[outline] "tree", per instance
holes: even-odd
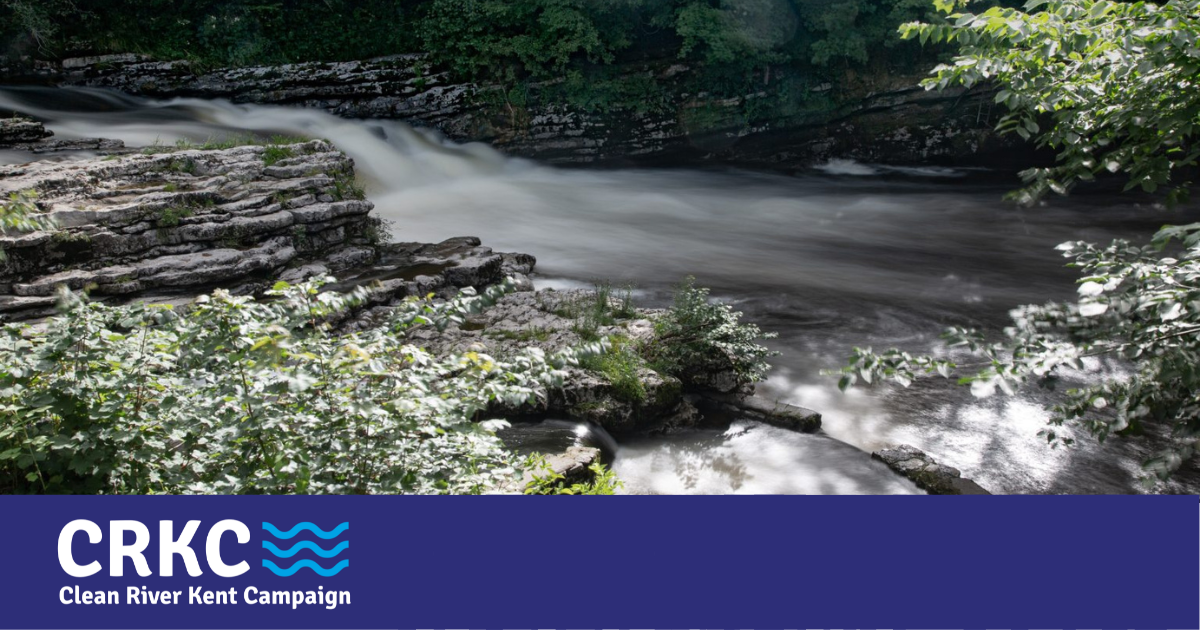
[[[1189,184],[1177,176],[1196,161],[1195,133],[1200,120],[1200,89],[1196,89],[1200,64],[1200,1],[1169,0],[1160,5],[1099,0],[1033,0],[1022,10],[993,8],[979,14],[953,12],[964,0],[936,0],[950,23],[904,25],[905,37],[960,43],[961,51],[951,64],[939,65],[925,84],[932,89],[994,81],[1002,88],[996,99],[1011,109],[999,127],[1060,151],[1057,166],[1024,172],[1027,187],[1015,196],[1026,203],[1052,191],[1065,195],[1071,186],[1105,171],[1128,174],[1130,186],[1152,192],[1164,185],[1173,186],[1167,201],[1185,199]],[[1054,427],[1069,423],[1080,424],[1101,441],[1112,435],[1136,435],[1152,427],[1167,429],[1173,443],[1145,464],[1148,471],[1165,479],[1200,449],[1200,224],[1164,227],[1146,247],[1119,240],[1105,246],[1076,242],[1059,246],[1080,274],[1077,302],[1024,306],[1014,310],[1002,341],[992,342],[980,331],[953,328],[944,335],[950,347],[963,348],[983,360],[968,365],[894,350],[857,349],[840,375],[839,388],[888,380],[906,387],[916,378],[936,374],[959,377],[980,397],[1001,390],[1009,394],[1026,383],[1054,387],[1069,369],[1084,370],[1086,358],[1113,357],[1133,365],[1130,377],[1070,387],[1043,434],[1052,444],[1061,441]]]
[[[1197,0],[1168,0],[1160,4],[1103,0],[1030,0],[1023,10],[995,6],[979,14],[953,12],[959,6],[968,6],[972,0],[934,0],[938,8],[949,14],[947,24],[909,23],[901,27],[903,37],[928,42],[956,42],[961,47],[953,63],[939,65],[925,84],[930,89],[959,84],[969,87],[991,80],[1003,87],[995,99],[1010,109],[997,129],[1035,141],[1058,152],[1057,166],[1029,170],[1022,174],[1028,186],[1014,196],[1027,203],[1051,191],[1064,195],[1078,181],[1090,181],[1103,172],[1128,174],[1128,189],[1139,187],[1148,192],[1170,185],[1169,201],[1179,201],[1187,192],[1190,181],[1178,181],[1182,170],[1195,166],[1200,150],[1195,141],[1200,118],[1200,6]]]

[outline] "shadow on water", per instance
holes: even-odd
[[[882,389],[841,394],[820,369],[838,367],[854,346],[899,347],[920,352],[939,350],[938,335],[947,325],[1000,326],[1013,306],[1072,297],[1075,278],[1053,247],[1064,240],[1145,239],[1163,223],[1196,221],[1200,213],[1195,205],[1168,213],[1135,198],[1105,192],[1052,200],[1041,207],[1020,210],[1000,200],[1007,187],[965,171],[893,168],[838,162],[796,177],[731,170],[563,170],[505,157],[483,144],[458,145],[396,121],[346,121],[318,111],[184,99],[153,103],[96,90],[0,89],[0,109],[34,114],[60,137],[111,137],[136,146],[185,138],[198,142],[249,132],[330,138],[353,158],[380,216],[394,220],[399,240],[436,242],[452,236],[477,235],[497,249],[536,254],[543,285],[572,286],[598,279],[637,284],[649,304],[664,304],[674,283],[691,274],[765,329],[781,333],[773,345],[783,353],[764,391],[769,396],[822,411],[828,435],[865,450],[896,442],[913,444],[998,492],[1129,492],[1138,490],[1138,465],[1153,448],[1153,440],[1123,440],[1101,447],[1083,436],[1079,448],[1052,450],[1038,436],[1050,399],[1039,393],[980,401],[947,382],[934,382],[904,391]],[[754,428],[732,435],[701,432],[623,446],[616,467],[632,486],[648,492],[904,492],[904,488],[860,475],[860,458],[843,458],[845,444]],[[1200,476],[1193,466],[1168,490],[1200,489]],[[4,153],[0,163],[29,157]]]

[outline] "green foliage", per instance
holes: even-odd
[[[264,166],[270,167],[281,161],[288,159],[295,156],[294,150],[287,146],[273,145],[269,145],[264,149],[263,156],[263,160]]]
[[[332,191],[332,195],[337,201],[354,200],[362,200],[366,199],[366,194],[365,190],[357,181],[353,172],[342,172],[334,175],[334,187]],[[384,235],[380,234],[378,236],[382,237]]]
[[[945,359],[912,356],[894,349],[881,353],[859,348],[841,373],[843,389],[860,378],[868,383],[890,380],[907,387],[915,378],[936,373],[948,378],[958,374],[977,396],[991,396],[997,389],[1010,394],[1026,384],[1055,388],[1064,376],[1086,369],[1085,358],[1112,357],[1131,363],[1134,372],[1127,379],[1112,379],[1067,389],[1065,400],[1054,407],[1050,425],[1078,424],[1102,441],[1113,435],[1140,435],[1150,424],[1168,428],[1175,444],[1146,463],[1147,470],[1164,479],[1196,454],[1200,432],[1200,294],[1200,223],[1161,230],[1148,247],[1138,247],[1120,239],[1105,247],[1075,241],[1059,247],[1081,273],[1078,302],[1023,306],[1012,312],[1013,322],[1000,342],[988,343],[980,331],[955,328],[946,332],[947,344],[985,359],[981,364],[957,365]],[[1161,254],[1173,240],[1181,240],[1185,251],[1165,258]],[[1064,442],[1052,427],[1042,433],[1051,443]]]
[[[894,0],[879,2],[833,2],[829,0],[802,0],[796,3],[808,31],[813,34],[813,40],[808,48],[812,63],[820,67],[839,61],[866,64],[874,53],[885,52],[894,55],[893,51],[901,40],[895,26],[920,19],[931,18],[933,13],[928,0]]]
[[[52,218],[42,213],[36,205],[37,193],[31,190],[16,191],[10,194],[7,201],[0,201],[0,235],[6,236],[11,234],[56,229],[56,224]],[[7,258],[4,249],[0,246],[0,262],[4,262]]]
[[[997,7],[978,14],[953,12],[969,0],[936,0],[939,9],[950,14],[953,24],[910,24],[902,28],[906,37],[957,42],[962,50],[952,65],[941,65],[926,83],[930,89],[993,80],[1002,88],[996,99],[1012,110],[999,127],[1058,150],[1059,166],[1024,172],[1027,188],[1014,195],[1020,201],[1030,202],[1051,191],[1064,195],[1072,185],[1106,172],[1129,174],[1129,186],[1152,192],[1162,184],[1174,184],[1168,201],[1183,199],[1191,182],[1175,182],[1172,177],[1200,157],[1193,139],[1200,116],[1197,80],[1200,76],[1200,1],[1167,0],[1160,4],[1111,2],[1104,0],[1032,0],[1023,11]],[[906,387],[919,377],[932,374],[955,375],[978,396],[1012,392],[1029,383],[1054,388],[1065,378],[1087,369],[1086,358],[1110,357],[1133,366],[1132,376],[1069,388],[1042,434],[1051,444],[1071,443],[1052,428],[1069,423],[1079,425],[1101,441],[1113,435],[1137,435],[1152,427],[1166,430],[1174,443],[1145,465],[1156,478],[1164,479],[1197,454],[1200,443],[1200,250],[1200,224],[1164,227],[1145,248],[1120,239],[1105,247],[1076,241],[1059,247],[1081,273],[1078,302],[1023,306],[1014,310],[1003,341],[990,343],[981,331],[953,328],[944,335],[949,345],[983,358],[982,363],[959,366],[945,359],[916,356],[894,349],[881,353],[859,348],[839,373],[842,390],[861,379],[867,383],[889,380]]]
[[[218,291],[182,311],[151,304],[112,308],[64,293],[63,314],[39,330],[13,324],[0,329],[0,487],[9,492],[123,493],[474,493],[500,489],[518,474],[517,466],[480,416],[496,402],[519,406],[561,381],[560,368],[577,360],[574,352],[548,357],[534,348],[503,362],[475,352],[439,359],[405,343],[403,332],[415,326],[445,327],[485,308],[514,287],[510,284],[441,304],[412,300],[395,309],[385,327],[344,335],[334,334],[327,323],[364,298],[362,290],[348,295],[321,291],[319,281],[292,286],[279,282],[266,302]]]
[[[617,319],[631,319],[637,316],[638,312],[633,297],[634,287],[631,285],[627,285],[618,290],[616,297],[618,301],[618,305],[612,309],[612,316]]]
[[[542,455],[532,455],[526,460],[525,469],[534,471],[534,479],[524,489],[525,495],[612,495],[624,485],[610,469],[599,463],[594,463],[589,466],[594,478],[586,483],[575,483],[568,486],[563,475],[554,472]]]
[[[647,398],[648,394],[639,372],[645,365],[645,361],[640,355],[636,346],[629,339],[622,336],[609,337],[608,351],[590,356],[580,361],[580,366],[603,376],[613,387],[613,395],[620,400],[636,403],[644,402]]]
[[[362,59],[397,53],[428,52],[438,68],[449,68],[457,77],[502,86],[483,95],[503,102],[498,111],[526,108],[530,83],[541,83],[542,98],[590,110],[668,111],[663,83],[652,73],[609,73],[608,64],[626,60],[685,58],[701,70],[690,91],[727,94],[768,86],[773,64],[794,68],[802,77],[831,65],[862,64],[882,58],[895,61],[896,25],[928,16],[925,0],[452,0],[329,0],[319,3],[291,0],[96,0],[78,8],[69,0],[0,0],[0,24],[11,23],[10,31],[35,35],[44,57],[137,51],[162,59],[191,59],[196,70],[220,66]]]
[[[656,79],[652,73],[622,73],[619,68],[591,65],[567,69],[561,81],[541,86],[543,98],[550,102],[561,102],[588,112],[609,112],[621,109],[641,113],[664,114],[672,108],[670,94]]]
[[[676,290],[673,306],[655,322],[655,339],[643,348],[643,353],[650,365],[660,372],[688,381],[691,375],[709,372],[728,366],[737,374],[742,382],[751,383],[763,380],[771,367],[767,359],[778,354],[759,344],[757,340],[775,338],[775,333],[764,333],[755,325],[741,322],[741,313],[733,310],[730,305],[710,300],[708,289],[695,287],[695,278],[688,277]]]
[[[173,227],[178,226],[183,218],[190,217],[194,212],[192,208],[185,206],[171,206],[162,209],[159,214],[157,221],[158,227]]]
[[[59,32],[59,25],[55,19],[56,15],[75,10],[74,4],[67,0],[0,0],[0,17],[8,18],[0,23],[0,34],[5,42],[10,42],[10,53],[27,53],[32,49],[44,52]]]
[[[433,0],[425,7],[420,29],[424,49],[433,53],[439,61],[450,65],[461,75],[474,78],[487,77],[492,80],[511,81],[525,77],[544,78],[561,74],[573,60],[584,60],[596,63],[613,61],[615,52],[631,44],[626,13],[632,4],[623,0],[592,2],[585,0]]]
[[[301,144],[309,141],[309,138],[283,135],[275,135],[264,137],[252,134],[234,134],[219,140],[210,137],[202,143],[196,143],[186,139],[180,139],[171,144],[164,144],[157,138],[154,143],[141,149],[142,154],[151,155],[176,152],[186,150],[223,150],[241,146],[265,146],[282,150],[293,151],[287,145]]]
[[[117,52],[146,53],[161,59],[188,59],[205,66],[217,66],[364,59],[417,48],[411,11],[416,3],[405,0],[327,0],[317,3],[299,0],[91,0],[85,3],[68,0],[1,0],[0,5],[0,29],[11,23],[3,34],[32,41],[44,52],[72,55]]]
[[[366,228],[363,235],[370,244],[374,246],[381,246],[391,243],[393,238],[394,221],[375,216],[368,217]],[[339,197],[342,196],[339,192]]]
[[[586,341],[598,341],[601,337],[600,328],[615,325],[618,319],[627,319],[636,315],[636,309],[632,306],[632,288],[624,289],[615,307],[612,286],[606,282],[597,284],[592,292],[564,301],[555,312],[562,317],[576,320],[571,329]]]
[[[197,172],[197,166],[195,161],[190,158],[172,158],[163,169],[167,172],[181,174],[195,175]]]
[[[1017,134],[1058,152],[1058,165],[1023,172],[1027,187],[1014,195],[1023,202],[1031,202],[1051,191],[1064,195],[1078,181],[1089,181],[1103,173],[1123,173],[1129,176],[1128,188],[1139,187],[1149,193],[1170,185],[1170,202],[1184,198],[1191,182],[1178,180],[1179,174],[1196,165],[1200,150],[1195,140],[1200,119],[1200,3],[1195,0],[1168,0],[1160,3],[1101,0],[1033,0],[1023,10],[995,7],[979,13],[953,12],[970,2],[945,0],[938,3],[953,22],[946,24],[909,23],[902,28],[904,36],[926,42],[955,42],[961,47],[953,63],[939,66],[924,84],[930,89],[995,81],[1004,87],[995,99],[1012,110],[997,127],[1000,131]]]

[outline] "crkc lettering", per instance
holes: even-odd
[[[126,558],[132,561],[138,575],[144,577],[153,575],[144,553],[150,543],[150,531],[144,523],[131,520],[115,520],[109,522],[108,533],[109,543],[108,566],[110,576],[122,577]],[[172,577],[174,555],[181,556],[189,576],[196,577],[203,574],[196,554],[190,545],[201,524],[198,520],[188,521],[176,539],[172,520],[159,521],[158,552],[158,576]],[[61,531],[58,540],[58,560],[64,571],[70,576],[80,578],[91,576],[103,570],[101,563],[97,560],[81,566],[73,559],[72,550],[73,537],[80,532],[86,533],[89,544],[100,544],[104,536],[100,526],[90,520],[78,519],[68,523]],[[205,542],[205,555],[209,569],[218,576],[231,578],[249,571],[249,565],[245,560],[229,566],[222,560],[220,547],[223,533],[233,532],[239,545],[250,541],[250,530],[240,520],[220,520],[208,530]],[[126,532],[132,532],[135,541],[127,545],[124,541]]]

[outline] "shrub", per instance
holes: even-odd
[[[636,403],[645,401],[648,394],[639,374],[640,369],[644,366],[644,361],[627,338],[617,336],[610,339],[609,351],[603,353],[591,355],[580,361],[581,367],[595,372],[603,376],[613,387],[613,394],[617,399]]]
[[[688,383],[691,375],[708,372],[726,365],[732,368],[742,382],[751,383],[763,380],[770,368],[767,358],[778,354],[757,343],[761,339],[774,338],[774,333],[763,333],[756,325],[740,323],[741,313],[734,311],[729,305],[709,300],[709,289],[695,287],[695,278],[688,277],[677,289],[672,307],[655,322],[655,340],[644,348],[645,357],[657,371],[674,376]]]
[[[477,352],[440,359],[404,343],[404,331],[416,326],[444,326],[495,302],[512,284],[439,305],[412,299],[396,309],[385,327],[344,335],[333,334],[327,322],[365,297],[362,290],[349,295],[320,291],[320,281],[293,286],[278,283],[266,302],[217,291],[184,310],[152,305],[108,307],[64,293],[64,313],[39,330],[15,324],[0,329],[0,489],[9,492],[95,493],[474,493],[495,490],[513,479],[518,466],[489,429],[497,425],[477,422],[492,403],[523,404],[562,380],[559,368],[577,360],[573,351],[549,358],[535,348],[502,362]]]

